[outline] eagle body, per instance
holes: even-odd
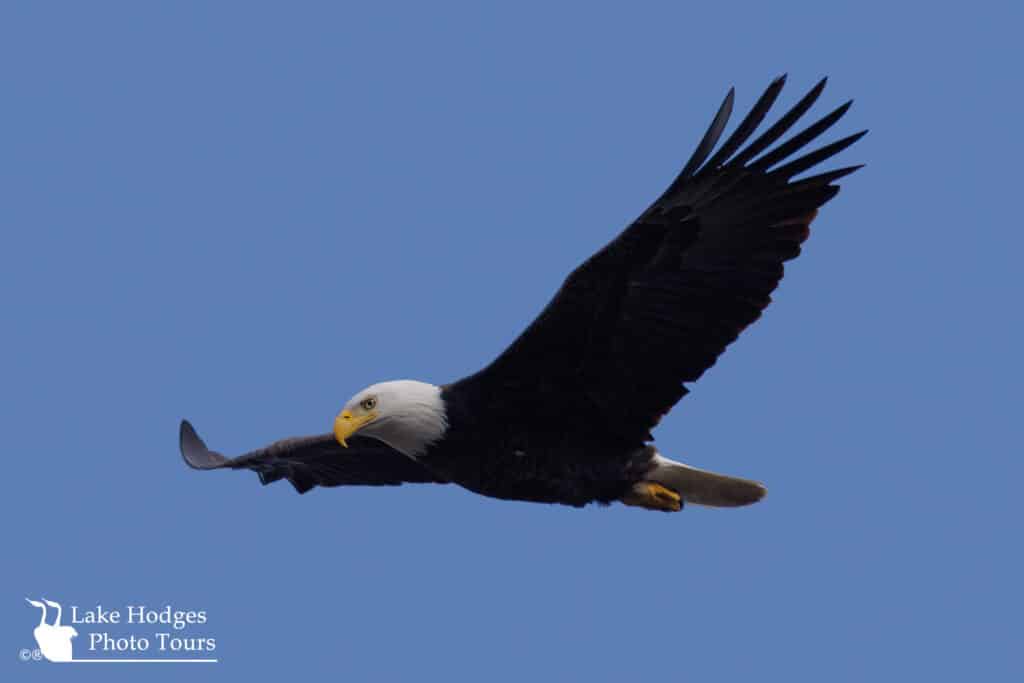
[[[444,438],[430,446],[417,460],[436,475],[477,493],[495,498],[582,506],[591,502],[609,503],[620,499],[632,484],[640,480],[647,469],[651,456],[640,442],[633,442],[606,431],[578,406],[560,406],[556,400],[538,400],[537,396],[519,396],[513,386],[499,392],[472,377],[442,388],[441,395],[447,411],[449,425]]]
[[[823,93],[824,78],[762,133],[753,137],[783,88],[785,76],[774,80],[727,138],[721,142],[734,104],[731,89],[685,167],[656,201],[609,243],[572,271],[546,308],[512,344],[477,373],[443,386],[406,379],[369,386],[352,397],[335,418],[333,433],[285,439],[232,459],[208,449],[186,420],[180,426],[180,448],[187,464],[196,469],[250,469],[266,484],[286,478],[301,494],[317,486],[453,483],[488,497],[576,506],[617,501],[654,510],[679,511],[685,502],[721,507],[745,505],[759,500],[766,491],[758,482],[701,470],[663,456],[653,444],[652,429],[739,335],[762,314],[784,273],[784,263],[798,256],[821,206],[839,193],[837,181],[861,167],[851,166],[809,175],[803,174],[855,143],[865,130],[808,151],[806,147],[844,117],[850,101],[796,132],[790,132]]]

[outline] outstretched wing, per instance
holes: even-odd
[[[353,437],[348,440],[349,448],[340,447],[333,434],[284,439],[235,458],[229,458],[208,449],[189,422],[183,419],[180,428],[180,449],[185,462],[191,467],[202,470],[226,468],[235,469],[249,469],[255,471],[264,485],[286,478],[301,495],[316,486],[328,487],[346,485],[399,485],[405,483],[444,483],[415,461],[381,442],[367,437]]]
[[[838,121],[851,105],[850,101],[766,153],[808,110],[824,89],[824,79],[764,133],[743,147],[764,118],[784,85],[784,76],[772,82],[751,111],[711,157],[732,111],[734,94],[731,89],[708,130],[683,170],[659,199],[613,241],[572,272],[552,301],[524,333],[489,366],[468,380],[490,391],[533,392],[539,401],[557,394],[559,401],[579,401],[595,407],[616,434],[629,439],[650,438],[649,429],[688,391],[682,383],[697,380],[742,330],[758,318],[783,275],[783,263],[797,256],[818,209],[839,191],[835,181],[860,167],[852,166],[794,181],[794,177],[837,154],[860,138],[866,130],[789,160],[794,155]]]

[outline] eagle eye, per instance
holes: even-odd
[[[370,397],[361,401],[360,404],[361,408],[367,411],[369,411],[375,408],[377,403],[376,398]]]

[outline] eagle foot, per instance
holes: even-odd
[[[621,500],[623,504],[668,512],[677,512],[682,509],[683,503],[679,494],[671,489],[655,482],[643,481],[633,485],[629,491]]]

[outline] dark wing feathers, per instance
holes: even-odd
[[[713,155],[734,104],[731,90],[688,163],[662,196],[614,240],[571,273],[555,297],[529,328],[495,362],[470,379],[492,390],[557,393],[560,401],[580,401],[598,408],[605,423],[623,438],[645,438],[660,416],[687,392],[682,383],[697,380],[739,334],[760,316],[783,275],[783,263],[797,256],[819,208],[840,190],[833,182],[861,167],[849,166],[792,182],[792,178],[839,153],[864,135],[863,131],[791,159],[840,120],[850,107],[849,101],[770,150],[816,102],[827,83],[823,78],[773,125],[743,148],[779,95],[786,79],[782,76],[771,83],[750,112]]]
[[[865,135],[868,131],[862,131],[837,141],[779,167],[770,173],[774,177],[788,179],[818,164],[845,149]],[[861,166],[855,166],[854,171]]]
[[[673,187],[677,187],[689,179],[698,168],[702,165],[714,148],[725,128],[732,112],[734,101],[734,89],[730,89],[720,108],[697,148],[668,191],[671,192]]]
[[[805,114],[816,101],[822,92],[827,82],[827,78],[823,78],[781,118],[746,148],[729,161],[737,165],[743,165],[766,149],[788,131],[797,120]]]
[[[233,469],[249,469],[255,471],[264,485],[286,478],[299,493],[304,493],[316,486],[367,485],[398,485],[404,483],[441,483],[434,476],[419,464],[383,443],[369,438],[354,436],[348,440],[349,448],[340,447],[333,434],[283,439],[265,447],[234,458],[228,458],[216,452],[209,450],[188,421],[182,421],[180,429],[180,447],[183,458],[190,467],[203,470],[226,468]]]
[[[707,164],[707,168],[715,168],[721,165],[731,157],[756,129],[764,119],[785,84],[786,76],[783,75],[774,80],[758,100],[748,114],[714,156]]]

